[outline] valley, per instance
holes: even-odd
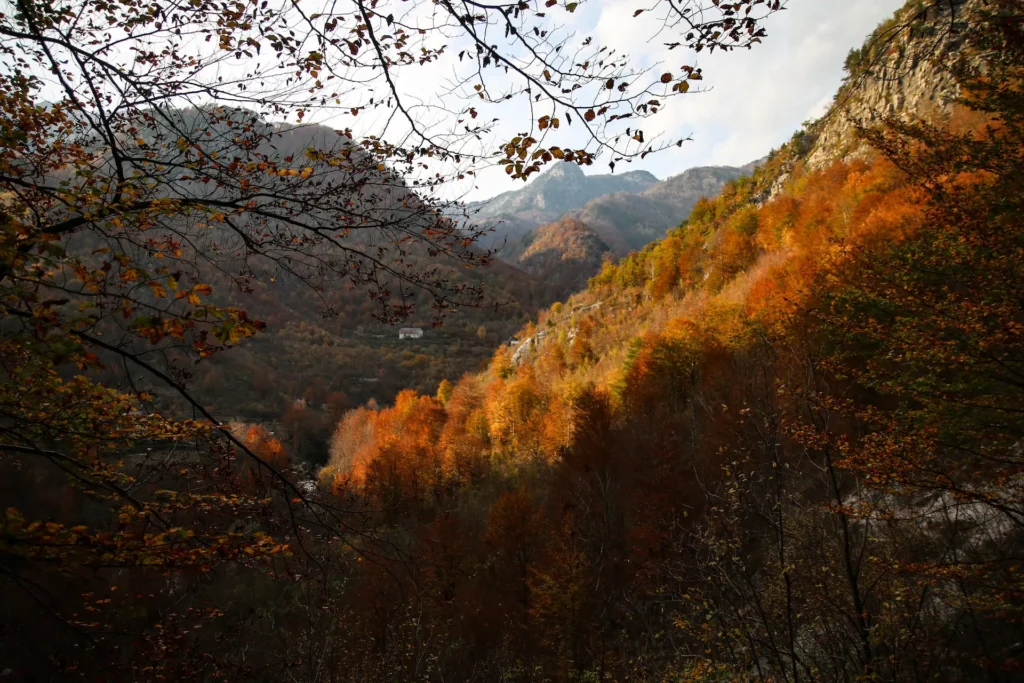
[[[0,309],[0,680],[606,683],[944,683],[1021,680],[1024,514],[1024,10],[1013,0],[908,1],[848,53],[841,84],[826,108],[765,157],[741,166],[695,166],[664,179],[623,164],[664,152],[646,120],[677,96],[697,96],[718,55],[747,60],[774,38],[768,24],[802,11],[800,2],[669,3],[647,50],[668,54],[657,68],[592,42],[602,29],[563,33],[560,23],[619,16],[605,3],[525,2],[418,6],[384,0],[310,14],[294,6],[142,6],[131,0],[101,11],[27,6],[0,18],[0,51],[65,78],[63,98],[0,67]],[[444,202],[447,188],[502,165],[510,184],[486,202]],[[138,56],[123,60],[94,29],[102,24]],[[428,99],[420,92],[437,66],[454,79]],[[334,106],[351,128],[302,122]],[[189,91],[240,104],[181,105]],[[502,128],[514,100],[527,131]],[[204,33],[220,58],[191,44]],[[174,48],[156,52],[149,31]]]

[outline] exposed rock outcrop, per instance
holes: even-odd
[[[938,122],[949,118],[960,92],[949,67],[964,55],[962,48],[971,13],[984,0],[950,0],[949,2],[911,3],[874,31],[861,48],[851,52],[847,62],[848,77],[836,95],[828,113],[796,135],[790,144],[789,157],[782,165],[766,198],[779,194],[796,164],[801,162],[810,170],[818,170],[837,160],[850,160],[869,154],[868,147],[856,134],[857,126],[869,126],[893,115],[902,119],[921,118]]]
[[[858,123],[868,125],[886,116],[910,117],[915,116],[930,119],[949,117],[959,90],[948,67],[957,57],[962,44],[967,15],[976,0],[955,0],[939,4],[924,11],[909,6],[876,30],[865,46],[852,54],[848,81],[837,93],[832,110],[820,123],[815,142],[805,161],[810,169],[819,169],[835,159],[846,158],[863,153],[864,147],[856,139],[855,128]]]

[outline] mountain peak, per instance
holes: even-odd
[[[552,166],[542,177],[555,178],[585,178],[586,176],[581,167],[577,164],[573,162],[560,162]]]

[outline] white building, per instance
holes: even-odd
[[[401,328],[399,331],[399,338],[404,339],[411,338],[418,339],[423,337],[423,332],[422,328],[412,327],[407,328]]]

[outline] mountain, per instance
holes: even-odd
[[[633,171],[622,174],[586,176],[576,164],[559,164],[539,177],[534,183],[520,190],[504,193],[490,200],[469,205],[479,223],[488,220],[495,224],[495,231],[481,242],[481,246],[498,249],[498,257],[515,264],[534,238],[528,236],[531,231],[567,216],[591,229],[616,255],[621,256],[663,236],[667,230],[679,224],[702,196],[714,197],[726,183],[751,172],[753,163],[742,167],[714,166],[696,167],[663,181],[644,171]]]
[[[977,4],[977,0],[953,0],[940,6],[912,2],[877,27],[861,48],[851,49],[846,61],[847,74],[826,115],[797,132],[787,146],[768,157],[774,178],[769,191],[759,201],[778,195],[798,166],[820,171],[834,162],[870,158],[876,153],[857,132],[862,128],[880,125],[889,117],[903,122],[918,118],[946,126],[953,115],[961,88],[949,66],[958,62],[971,68],[979,68],[985,63],[982,53],[962,50],[971,28],[968,18]]]
[[[598,235],[577,219],[569,217],[534,230],[522,239],[525,249],[517,260],[517,265],[524,271],[535,276],[556,291],[571,292],[585,288],[589,278],[600,270],[604,256],[612,250]]]
[[[617,174],[586,175],[576,163],[561,163],[555,165],[522,189],[506,192],[486,201],[470,203],[466,208],[478,223],[495,223],[497,229],[480,244],[486,247],[499,247],[504,243],[513,243],[532,229],[555,221],[568,212],[579,209],[594,198],[614,193],[637,194],[657,184],[659,179],[647,171],[634,171]]]
[[[637,194],[617,193],[606,195],[589,202],[571,216],[584,224],[606,242],[617,256],[622,256],[664,236],[668,230],[680,224],[702,197],[715,197],[726,184],[747,174],[746,167],[708,166],[693,168],[656,184]]]
[[[499,258],[536,276],[564,297],[585,284],[587,278],[597,273],[606,254],[621,257],[665,236],[668,230],[679,225],[702,197],[716,197],[725,185],[749,173],[759,162],[753,162],[743,167],[713,166],[692,168],[678,175],[651,185],[640,192],[614,192],[594,198],[578,209],[566,212],[560,219],[539,227],[532,227],[532,221],[539,213],[527,210],[504,219],[498,231],[507,239],[498,252]],[[505,201],[523,201],[520,196]]]
[[[137,168],[154,180],[152,192],[161,198],[237,201],[237,179],[218,167],[210,169],[213,183],[171,175],[182,163],[184,144],[167,141],[191,140],[207,159],[240,154],[235,130],[243,126],[253,143],[244,147],[246,164],[315,170],[308,178],[259,176],[249,210],[222,222],[201,223],[183,211],[171,214],[145,232],[148,239],[167,234],[183,241],[179,259],[195,281],[207,284],[216,305],[241,309],[267,327],[248,343],[211,355],[190,368],[194,398],[220,418],[275,420],[302,398],[312,414],[322,412],[322,405],[390,403],[402,389],[433,390],[442,379],[481,369],[495,349],[542,308],[571,289],[554,289],[513,265],[495,260],[471,269],[461,266],[485,260],[476,246],[460,244],[443,251],[444,235],[437,229],[431,245],[395,238],[395,234],[416,234],[439,223],[436,204],[427,191],[412,186],[402,174],[333,129],[323,126],[268,123],[246,109],[170,109],[139,128],[139,136],[169,170]],[[398,328],[380,321],[397,305],[408,306],[405,324],[427,330],[422,337],[399,339]],[[105,242],[84,231],[69,245],[69,251],[84,258],[103,258]],[[345,267],[347,255],[357,251],[388,264],[374,273]],[[461,294],[440,321],[432,291],[443,287]],[[321,441],[294,450],[298,457],[315,460],[327,457]],[[164,258],[139,250],[135,263],[155,273]],[[315,161],[312,151],[332,155],[333,165]],[[87,177],[55,177],[48,182],[87,182]],[[212,264],[203,254],[216,254],[220,260]],[[420,276],[421,288],[408,284]],[[111,162],[98,158],[109,173]]]
[[[658,178],[646,171],[633,171],[617,174],[605,174],[587,175],[576,163],[559,163],[538,177],[534,182],[519,190],[505,192],[485,202],[480,202],[474,205],[480,207],[479,215],[485,217],[532,213],[556,217],[566,212],[580,207],[588,201],[602,195],[618,192],[638,193],[658,183]]]
[[[9,398],[0,403],[4,453],[32,455],[3,468],[0,537],[0,636],[0,648],[5,682],[106,676],[108,680],[392,681],[853,683],[1015,683],[1024,669],[1021,631],[1024,536],[1024,4],[1019,0],[913,0],[848,62],[851,74],[830,117],[809,125],[742,178],[690,174],[629,195],[671,213],[709,190],[663,236],[615,261],[615,247],[577,216],[595,203],[601,232],[628,245],[647,236],[625,223],[637,211],[628,200],[596,198],[520,238],[515,262],[567,287],[600,256],[602,270],[579,292],[530,317],[481,369],[428,386],[429,353],[394,335],[387,342],[403,372],[423,373],[388,406],[372,402],[350,409],[335,385],[385,383],[372,358],[337,350],[378,330],[342,330],[333,336],[300,324],[285,332],[301,368],[274,367],[277,351],[266,352],[243,371],[264,393],[291,398],[278,422],[230,428],[260,460],[250,465],[214,429],[166,442],[161,414],[149,430],[129,403],[104,390],[83,396],[111,406],[84,413],[72,409],[83,375],[6,371],[22,363],[15,354],[4,355]],[[922,40],[938,48],[904,63],[901,80],[874,80],[864,57],[893,63],[917,52]],[[314,431],[331,456],[315,475],[294,460]],[[96,504],[93,460],[107,469],[117,507]],[[72,471],[73,489],[33,465],[55,460]],[[290,315],[299,296],[269,288],[277,311]],[[217,451],[177,450],[187,440],[214,441]],[[200,380],[216,386],[240,381],[229,371]],[[25,326],[46,324],[46,304],[34,308]],[[9,408],[22,406],[24,430],[11,429]],[[132,451],[123,454],[107,444],[131,438]],[[455,355],[448,339],[437,343],[438,357]],[[504,263],[499,285],[519,271]],[[288,486],[264,486],[272,474]]]
[[[570,282],[585,283],[583,274],[589,266],[596,274],[604,252],[622,256],[664,236],[669,229],[679,225],[702,197],[715,197],[727,183],[750,173],[760,160],[741,167],[719,166],[695,167],[661,182],[646,170],[616,174],[586,175],[578,165],[571,163],[556,164],[524,188],[503,193],[489,200],[468,204],[466,208],[474,223],[494,228],[478,242],[481,247],[495,249],[500,259],[541,277],[565,296],[572,291],[563,287]],[[540,264],[572,262],[571,273],[557,273]],[[522,260],[529,250],[533,255],[529,264]],[[559,256],[557,251],[563,247],[571,250]],[[568,230],[567,234],[558,237],[559,229]]]

